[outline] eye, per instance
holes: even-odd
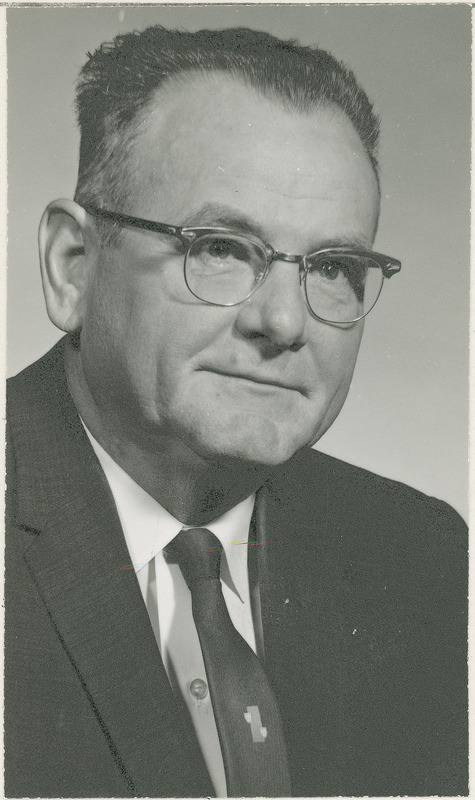
[[[203,252],[205,252],[213,259],[225,260],[229,258],[240,260],[249,260],[249,249],[242,243],[234,239],[226,238],[216,238],[203,242]]]
[[[346,283],[350,285],[355,291],[359,291],[363,289],[368,269],[368,260],[357,255],[331,255],[317,258],[311,267],[311,271],[313,275],[317,275],[326,282],[331,282],[341,284]]]
[[[355,269],[355,264],[343,256],[330,255],[328,256],[318,256],[315,260],[310,262],[310,271],[316,278],[317,274],[321,280],[332,282],[349,279],[351,272]]]
[[[334,258],[330,258],[321,261],[316,265],[314,269],[318,269],[322,276],[331,281],[336,280],[340,275],[342,273],[346,274],[348,270],[344,264]]]

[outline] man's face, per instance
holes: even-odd
[[[362,323],[337,328],[310,316],[299,281],[298,264],[275,261],[264,284],[246,301],[232,308],[207,305],[190,294],[183,279],[183,250],[174,238],[126,228],[117,246],[98,256],[90,286],[82,334],[81,355],[88,388],[101,415],[125,448],[128,441],[148,450],[176,444],[211,460],[236,459],[273,466],[290,458],[297,450],[316,441],[335,419],[347,395],[362,333]],[[215,75],[210,78],[195,77],[172,93],[162,93],[143,122],[131,159],[139,190],[122,209],[133,215],[177,225],[216,225],[248,232],[245,221],[278,251],[299,255],[337,244],[371,245],[377,222],[378,195],[375,177],[361,143],[350,122],[336,111],[320,110],[303,115],[282,108],[235,81]]]

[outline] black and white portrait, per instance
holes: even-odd
[[[8,101],[7,503],[5,595],[5,793],[7,797],[283,797],[467,795],[467,466],[470,183],[470,7],[466,5],[152,5],[145,6],[21,7],[7,9]]]

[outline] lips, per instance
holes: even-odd
[[[295,383],[278,378],[247,372],[232,372],[228,370],[224,370],[217,368],[204,367],[199,371],[204,371],[216,374],[227,378],[245,380],[257,384],[276,387],[305,394],[307,393],[303,385],[296,382]]]

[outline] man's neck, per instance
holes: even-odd
[[[71,349],[66,350],[66,370],[70,391],[77,409],[87,429],[118,465],[139,485],[177,519],[187,525],[207,525],[259,489],[271,469],[250,464],[240,460],[221,460],[214,462],[199,455],[180,441],[162,433],[154,438],[148,436],[141,442],[137,442],[120,421],[116,421],[113,414],[101,414],[88,389],[81,366],[79,354]]]
[[[219,517],[254,492],[264,481],[266,476],[262,470],[231,468],[227,465],[212,464],[198,457],[193,453],[186,453],[187,458],[180,458],[175,448],[172,453],[166,450],[154,454],[141,452],[130,446],[125,458],[123,448],[117,451],[112,447],[107,447],[108,442],[100,442],[110,455],[127,474],[176,518],[186,525],[199,526],[208,524]]]

